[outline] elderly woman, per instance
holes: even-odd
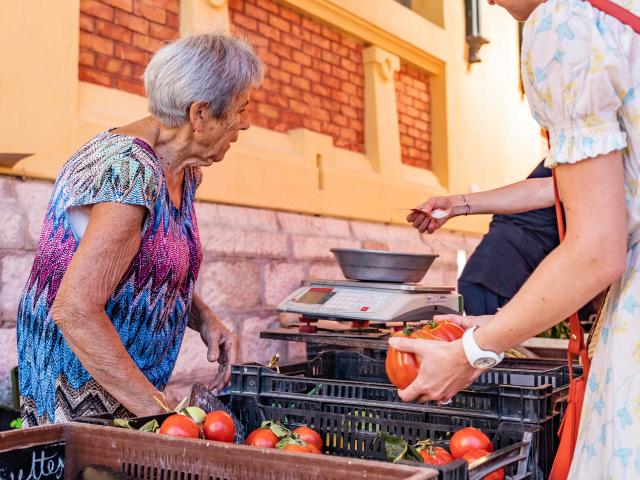
[[[250,89],[262,79],[262,66],[250,46],[230,36],[208,34],[188,37],[165,46],[154,55],[144,74],[151,116],[125,126],[100,133],[83,146],[65,163],[55,184],[42,229],[32,270],[22,295],[17,320],[20,389],[23,419],[27,426],[67,421],[78,415],[109,413],[119,416],[156,414],[160,409],[158,401],[174,367],[186,327],[198,330],[208,349],[208,361],[220,363],[214,386],[227,382],[235,349],[233,336],[194,291],[202,256],[194,205],[195,193],[202,179],[201,168],[221,161],[240,131],[250,128],[247,110]]]
[[[524,84],[533,115],[550,134],[550,149],[546,165],[555,169],[560,196],[565,209],[567,228],[565,240],[547,256],[511,301],[494,316],[459,319],[477,327],[467,337],[468,342],[443,343],[394,339],[390,343],[430,359],[422,363],[419,378],[400,395],[406,400],[435,399],[445,401],[470,382],[479,372],[471,363],[472,357],[489,359],[566,318],[597,293],[612,284],[603,312],[601,332],[589,374],[582,412],[579,435],[569,479],[640,478],[640,417],[640,323],[638,315],[640,304],[640,97],[636,89],[640,73],[640,36],[624,23],[581,0],[490,0],[491,4],[503,6],[517,19],[526,20],[522,56]],[[640,16],[640,0],[616,0],[614,5]]]

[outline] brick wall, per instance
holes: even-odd
[[[400,70],[396,75],[396,90],[402,157],[402,163],[426,169],[431,169],[431,127],[430,104],[430,88],[429,77],[427,73],[413,66],[403,62]]]
[[[180,0],[80,0],[80,31],[79,74],[80,80],[141,95],[145,95],[142,75],[152,53],[159,49],[166,41],[177,38],[179,34],[179,20]]]
[[[259,331],[280,326],[275,309],[280,300],[306,278],[342,278],[329,247],[362,247],[414,252],[437,252],[440,256],[424,279],[434,284],[456,284],[456,253],[459,248],[471,254],[478,241],[478,237],[444,232],[421,238],[413,228],[358,221],[353,221],[201,202],[196,207],[204,255],[196,290],[240,339],[239,360],[265,362],[278,352],[285,361],[300,357],[305,353],[301,344],[259,340]],[[31,180],[23,181],[10,177],[0,177],[0,194],[3,202],[0,215],[0,280],[0,403],[7,402],[8,370],[17,364],[15,330],[15,321],[18,302],[33,261],[35,247],[52,187],[49,182]],[[183,399],[194,381],[209,379],[213,369],[206,360],[206,351],[197,333],[188,329],[169,388],[172,399]]]
[[[333,136],[335,146],[359,152],[364,152],[364,76],[362,60],[362,43],[331,27],[270,0],[229,0],[230,18],[236,33],[247,38],[253,45],[266,66],[265,80],[262,88],[254,92],[251,108],[252,122],[259,126],[283,132],[302,127]]]

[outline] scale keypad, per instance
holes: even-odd
[[[329,310],[345,312],[366,312],[375,313],[386,301],[390,296],[389,294],[377,292],[373,293],[360,292],[338,291],[333,297],[323,304],[320,310]]]

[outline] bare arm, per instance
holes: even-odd
[[[472,214],[512,214],[554,206],[553,181],[551,177],[544,178],[531,178],[489,191],[466,194]]]
[[[576,163],[557,167],[559,188],[565,209],[568,227],[565,240],[539,266],[513,299],[494,316],[483,321],[474,336],[481,349],[501,352],[549,328],[574,312],[607,286],[617,280],[625,269],[627,244],[626,211],[624,195],[623,163],[620,153],[616,152]],[[418,378],[404,390],[398,392],[404,401],[447,400],[471,383],[482,372],[469,365],[460,340],[452,342],[440,342],[392,337],[389,342],[395,348],[415,353],[421,358],[429,358],[429,362],[421,362]]]
[[[90,218],[85,234],[64,275],[51,312],[53,319],[61,331],[65,339],[92,377],[132,413],[139,416],[155,414],[161,411],[152,396],[163,396],[140,370],[126,350],[105,310],[105,304],[114,291],[137,251],[141,240],[141,228],[145,213],[144,207],[115,203],[99,203],[91,208]]]
[[[568,316],[621,276],[625,269],[627,240],[623,163],[620,152],[616,152],[569,165],[557,166],[558,185],[567,220],[567,230],[565,240],[541,263],[511,302],[501,309],[492,321],[481,327],[476,333],[476,339],[481,347],[496,351],[503,351],[549,328]]]
[[[447,220],[456,216],[468,214],[511,214],[549,207],[554,204],[553,183],[552,177],[528,179],[493,190],[466,194],[435,197],[432,197],[416,208],[428,213],[436,209],[442,209],[448,214],[441,218],[433,218],[431,216],[413,212],[406,219],[422,232],[432,233],[445,224]]]

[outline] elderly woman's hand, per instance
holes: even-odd
[[[214,378],[210,383],[208,387],[217,392],[230,382],[231,372],[231,365],[235,361],[236,353],[236,338],[224,325],[219,319],[210,309],[201,314],[200,334],[203,341],[208,348],[207,357],[209,362],[218,362],[218,370]]]
[[[218,369],[216,374],[210,383],[209,388],[216,392],[221,389],[230,382],[231,372],[231,365],[235,361],[237,344],[236,337],[225,326],[222,322],[204,302],[198,295],[194,294],[192,301],[192,307],[190,315],[189,326],[193,329],[199,331],[201,337],[208,349],[207,354],[207,358],[209,362],[218,362]]]
[[[462,346],[462,340],[450,342],[414,339],[398,337],[392,337],[389,341],[390,346],[399,350],[413,353],[420,358],[420,368],[418,378],[406,388],[398,391],[400,398],[405,402],[417,401],[422,403],[434,400],[446,403],[458,392],[471,384],[484,370],[472,367],[468,362]]]

